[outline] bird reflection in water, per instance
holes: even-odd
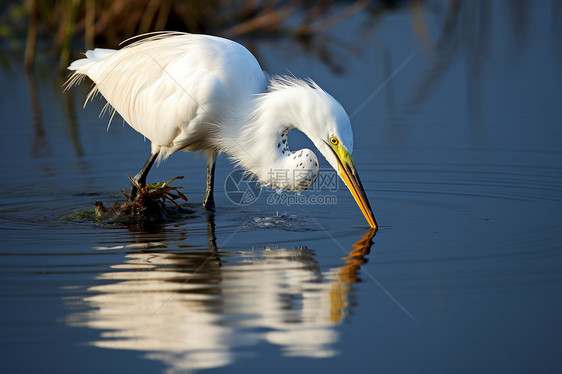
[[[70,315],[67,321],[69,325],[86,327],[103,330],[100,339],[91,343],[99,347],[145,351],[148,358],[161,361],[174,371],[227,366],[250,347],[264,341],[280,347],[284,356],[329,357],[338,354],[332,346],[339,340],[335,327],[348,312],[350,285],[357,281],[360,266],[366,262],[365,257],[370,251],[375,231],[370,229],[343,261],[342,266],[323,271],[315,258],[314,250],[303,247],[292,249],[268,247],[260,250],[250,249],[237,252],[221,252],[215,247],[214,222],[209,220],[209,244],[212,250],[186,251],[150,250],[128,253],[124,263],[111,266],[112,270],[99,275],[100,285],[92,287],[87,291],[92,294],[79,301],[91,310]]]

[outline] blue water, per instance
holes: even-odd
[[[407,7],[372,15],[365,12],[331,29],[308,48],[288,39],[241,39],[255,52],[266,71],[312,78],[339,99],[352,117],[355,140],[354,158],[380,227],[374,238],[344,184],[331,185],[327,161],[320,161],[328,179],[302,194],[304,201],[291,194],[279,201],[273,191],[261,190],[256,200],[246,205],[234,204],[224,190],[233,166],[223,157],[217,162],[217,211],[213,219],[201,209],[205,179],[204,159],[185,153],[175,155],[152,171],[148,179],[162,182],[180,174],[191,213],[179,221],[143,228],[68,218],[71,213],[92,208],[95,201],[123,201],[120,189],[128,186],[127,176],[136,173],[148,154],[150,144],[116,117],[106,132],[108,118],[97,118],[104,102],[98,99],[81,109],[89,85],[62,94],[62,79],[51,65],[39,64],[33,76],[25,76],[16,55],[0,71],[2,123],[0,201],[0,341],[3,372],[303,372],[555,372],[560,368],[562,292],[562,139],[560,7],[555,3],[505,2],[461,2],[457,14],[447,1],[432,3],[419,9]],[[314,146],[300,134],[289,134],[292,149]]]

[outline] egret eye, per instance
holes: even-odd
[[[339,140],[335,137],[331,137],[330,139],[330,143],[333,145],[337,145],[339,144]]]

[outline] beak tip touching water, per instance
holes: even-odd
[[[378,227],[373,213],[368,199],[354,165],[352,161],[343,161],[338,159],[339,167],[339,173],[350,191],[365,217],[371,228],[376,230]]]

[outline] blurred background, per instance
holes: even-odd
[[[133,36],[154,31],[169,30],[217,35],[229,38],[239,38],[245,36],[254,36],[297,39],[304,43],[320,33],[360,12],[369,12],[374,18],[383,11],[404,6],[419,7],[422,2],[393,0],[383,1],[335,1],[331,0],[317,1],[240,0],[221,1],[144,0],[138,1],[122,0],[112,1],[78,0],[44,1],[31,0],[27,1],[3,1],[0,17],[2,24],[0,33],[8,47],[18,50],[25,49],[25,62],[27,66],[33,65],[36,53],[59,59],[61,68],[68,65],[70,52],[78,48],[90,49],[96,46],[115,46],[124,40]]]

